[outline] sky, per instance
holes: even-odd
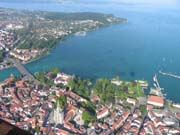
[[[179,5],[180,1],[180,0],[0,0],[0,2],[3,2],[8,3],[6,2],[12,3],[16,3],[20,2],[27,3],[31,2],[32,3],[43,3],[43,2],[45,3],[50,2],[50,3],[54,2],[61,3],[74,3],[79,4],[77,3],[84,4],[128,4],[132,5],[136,4],[155,5],[153,6],[161,5],[165,5],[163,4],[169,5],[167,4],[174,5]]]
[[[151,2],[156,3],[162,3],[162,2],[166,3],[180,1],[178,0],[0,0],[0,2],[73,2],[88,3],[122,3],[120,2],[126,3],[124,2],[131,3],[142,3],[146,2],[147,3]]]

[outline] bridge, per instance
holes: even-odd
[[[29,69],[25,69],[27,68],[18,60],[12,59],[13,58],[8,58],[9,61],[14,64],[14,65],[19,71],[23,76],[23,79],[26,80],[30,80],[35,81],[35,79],[33,75],[27,70]]]

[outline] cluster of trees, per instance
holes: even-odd
[[[121,99],[126,99],[128,97],[136,98],[142,96],[143,96],[143,92],[142,89],[138,83],[132,82],[128,82],[130,83],[124,82],[122,80],[122,84],[118,86],[118,85],[113,84],[111,81],[111,79],[103,78],[96,80],[96,82],[93,88],[93,92],[98,95],[101,99],[102,102],[104,103],[108,101],[109,101],[113,103],[115,102],[115,97]]]
[[[141,105],[139,108],[143,116],[147,114],[147,110],[145,105]]]
[[[51,50],[54,46],[55,48],[55,46],[58,42],[59,41],[64,38],[65,37],[63,37],[59,39],[52,38],[48,38],[48,40],[41,39],[35,38],[32,39],[31,37],[26,37],[24,42],[20,43],[18,46],[19,49],[44,49]]]
[[[28,38],[26,38],[25,42],[24,42],[20,44],[19,44],[18,48],[21,49],[44,49],[44,48],[48,50],[49,50],[55,46],[57,44],[58,40],[56,39],[51,38],[51,39],[46,40],[33,38],[34,39]]]
[[[40,81],[41,83],[46,84],[50,84],[51,83],[50,80],[47,79],[45,75],[47,73],[45,72],[37,72],[34,74],[36,79]]]
[[[92,83],[88,80],[84,80],[80,78],[75,78],[73,79],[68,81],[68,85],[74,92],[83,97],[87,99],[89,99],[91,87],[90,83],[91,84]]]
[[[52,67],[49,73],[50,73],[50,78],[47,78],[46,76],[48,72],[44,71],[45,72],[37,72],[34,74],[35,78],[41,82],[41,83],[46,84],[51,86],[52,84],[53,86],[53,82],[52,79],[56,77],[57,73],[61,72],[60,71],[59,68],[55,67]]]
[[[114,98],[116,94],[117,91],[120,91],[120,87],[115,85],[111,83],[111,80],[106,78],[104,78],[96,80],[96,82],[93,88],[93,92],[97,94],[101,99],[101,100],[104,104],[106,101],[110,101],[110,99],[112,103],[113,102],[115,101]]]
[[[95,111],[96,107],[94,103],[90,101],[90,93],[92,86],[91,87],[91,82],[88,80],[84,80],[80,78],[74,78],[73,80],[69,80],[68,85],[74,92],[83,97],[89,100],[88,101],[87,103],[82,102],[78,103],[78,106],[84,108],[85,110],[84,112],[83,110],[82,118],[84,121],[86,126],[88,126],[89,123],[96,121],[96,113]]]
[[[56,67],[52,67],[50,71],[52,72],[50,73],[54,73],[52,74],[57,75],[60,71],[60,69]]]
[[[90,122],[91,123],[92,123],[96,121],[96,116],[92,114],[88,111],[84,111],[82,115],[82,118],[84,121],[85,126],[88,126]]]
[[[85,108],[85,111],[83,111],[82,118],[83,119],[86,126],[88,126],[89,123],[97,121],[96,120],[96,115],[95,108],[96,108],[95,104],[89,101],[86,103],[79,103],[78,105],[81,107]]]
[[[67,101],[66,97],[63,95],[61,96],[56,97],[55,108],[57,107],[64,108],[65,104],[66,106]]]

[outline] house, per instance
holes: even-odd
[[[164,105],[164,101],[163,97],[157,96],[148,96],[148,98],[147,103],[158,107],[163,107]]]
[[[24,87],[25,86],[25,82],[23,80],[19,80],[21,81],[18,81],[15,83],[16,87]]]
[[[130,104],[133,104],[135,107],[136,101],[136,99],[131,98],[127,98],[126,102]]]
[[[108,115],[109,113],[109,111],[106,107],[101,110],[102,111],[97,112],[97,119],[100,119]]]
[[[113,130],[117,129],[121,126],[122,126],[124,122],[125,122],[128,117],[130,113],[129,109],[128,111],[126,111],[120,116],[122,117],[119,117],[117,121],[114,122],[111,128],[111,130]]]

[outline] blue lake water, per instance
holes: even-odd
[[[112,13],[120,17],[124,17],[128,19],[128,23],[116,24],[93,31],[89,32],[85,37],[72,36],[63,42],[58,44],[56,48],[52,52],[52,53],[38,60],[28,64],[26,66],[32,73],[39,71],[47,70],[55,66],[60,68],[64,72],[71,74],[75,74],[84,78],[94,79],[100,77],[112,77],[118,75],[123,79],[127,80],[142,79],[148,80],[152,85],[152,78],[160,69],[169,72],[180,75],[180,7],[180,1],[176,0],[170,0],[158,1],[152,0],[152,2],[147,2],[142,0],[138,3],[132,0],[130,1],[119,1],[109,2],[108,0],[96,2],[94,1],[89,1],[88,4],[79,0],[79,3],[67,2],[63,3],[51,2],[36,3],[18,2],[13,2],[9,0],[9,2],[4,2],[0,0],[0,7],[20,9],[39,10],[54,11],[73,12],[88,11],[108,13]],[[180,102],[180,79],[171,78],[166,76],[158,75],[158,77],[161,87],[165,88],[164,92],[167,93],[167,98]],[[17,70],[15,68],[12,68],[0,71],[0,79],[2,80],[12,72],[18,74]]]

